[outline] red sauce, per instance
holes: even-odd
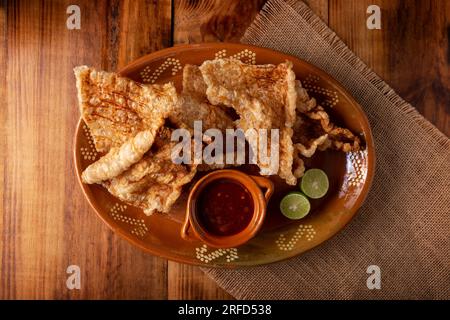
[[[199,197],[197,215],[200,225],[209,232],[219,236],[229,236],[238,233],[246,228],[250,222],[253,216],[254,207],[252,198],[248,190],[241,184],[232,180],[222,179],[211,183],[203,189]]]

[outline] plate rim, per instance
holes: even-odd
[[[299,253],[294,252],[286,255],[279,259],[271,261],[246,265],[222,264],[213,264],[209,265],[190,259],[179,256],[172,256],[163,250],[146,247],[129,234],[122,229],[110,223],[103,215],[102,211],[87,192],[88,186],[81,181],[81,166],[79,157],[77,157],[77,140],[84,121],[81,116],[79,117],[73,139],[73,160],[78,182],[87,201],[98,217],[107,225],[109,229],[134,246],[135,246],[147,253],[168,260],[191,265],[209,268],[228,269],[241,269],[272,264],[288,260],[301,255],[327,242],[345,229],[358,213],[362,205],[366,200],[372,186],[375,174],[376,164],[375,146],[371,126],[367,116],[362,107],[340,82],[318,67],[300,58],[272,49],[239,43],[229,42],[206,42],[204,43],[178,45],[153,52],[136,59],[132,61],[117,71],[122,77],[124,73],[131,73],[140,69],[143,64],[147,64],[151,60],[166,57],[171,54],[177,55],[181,51],[196,49],[226,49],[232,47],[246,49],[252,48],[265,51],[269,54],[275,54],[280,56],[286,60],[296,60],[319,74],[326,82],[338,87],[341,92],[358,110],[361,116],[362,121],[367,130],[365,134],[365,138],[367,154],[367,175],[364,185],[356,202],[349,210],[349,213],[339,229],[333,234],[319,243]]]

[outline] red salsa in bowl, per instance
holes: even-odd
[[[219,179],[212,182],[202,190],[199,196],[197,208],[197,215],[200,226],[209,232],[218,236],[229,236],[239,233],[247,227],[252,219],[254,212],[254,205],[252,197],[247,188],[238,182],[230,179]]]
[[[252,176],[236,170],[222,169],[209,173],[196,182],[189,193],[185,220],[180,231],[180,236],[187,240],[199,240],[208,245],[220,248],[230,248],[240,246],[254,237],[262,226],[266,214],[267,204],[273,192],[273,183],[265,177]],[[191,226],[193,232],[192,237],[189,232]]]

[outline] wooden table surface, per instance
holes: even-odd
[[[113,298],[190,299],[227,299],[232,297],[218,287],[197,268],[172,262],[145,254],[118,237],[107,228],[89,207],[77,182],[72,161],[72,140],[79,115],[72,67],[83,64],[114,71],[142,55],[177,44],[210,41],[238,41],[265,1],[188,1],[184,0],[142,1],[86,1],[12,1],[0,0],[0,148],[1,152],[0,173],[0,298],[91,299]],[[309,0],[309,5],[343,40],[349,47],[383,78],[405,99],[410,102],[428,119],[446,134],[450,134],[450,120],[449,35],[450,1],[356,0]],[[366,29],[366,9],[372,3],[382,8],[382,30]],[[72,3],[81,7],[81,30],[66,29],[66,9]],[[77,264],[81,271],[81,290],[66,289],[66,267]]]

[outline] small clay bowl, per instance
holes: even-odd
[[[185,221],[181,230],[181,238],[188,240],[191,236],[188,231],[191,228],[195,237],[211,247],[222,248],[230,248],[239,246],[245,243],[254,237],[258,232],[262,226],[266,215],[267,204],[274,190],[274,185],[270,180],[264,177],[249,175],[239,171],[235,170],[224,169],[215,171],[208,174],[199,180],[192,188],[188,198]],[[198,216],[199,212],[199,197],[203,190],[209,186],[213,182],[219,181],[217,180],[229,180],[241,184],[250,194],[253,205],[253,214],[251,219],[247,226],[240,232],[230,235],[217,235],[209,231],[202,225]],[[265,189],[264,193],[262,189]]]

